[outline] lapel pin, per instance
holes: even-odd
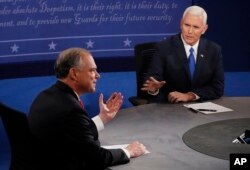
[[[200,55],[203,59],[204,55],[203,54]]]

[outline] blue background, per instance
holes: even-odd
[[[55,51],[49,51],[50,55],[38,55],[38,52],[44,52],[43,50],[48,49],[48,44],[53,39],[41,39],[42,38],[48,38],[54,35],[63,36],[60,31],[69,31],[65,36],[72,36],[87,35],[87,32],[97,29],[90,24],[88,30],[84,31],[79,27],[69,27],[59,26],[54,28],[50,27],[39,30],[31,28],[12,28],[4,29],[0,26],[0,80],[0,100],[5,102],[22,111],[27,112],[32,99],[36,96],[39,91],[45,88],[55,81],[55,77],[48,77],[45,75],[53,75],[53,68],[54,60],[57,56],[60,50],[71,45],[76,45],[80,42],[82,47],[86,47],[84,38],[74,39],[67,39],[53,38],[54,43],[60,42]],[[225,75],[225,96],[250,96],[250,71],[250,57],[249,53],[250,41],[250,0],[193,0],[191,4],[197,4],[204,8],[208,14],[208,22],[209,28],[204,37],[214,41],[221,45],[223,50],[224,64],[226,72]],[[106,100],[112,91],[121,91],[124,95],[124,103],[123,108],[131,106],[127,99],[131,96],[136,94],[136,83],[135,68],[133,54],[133,46],[138,42],[162,39],[162,36],[152,36],[154,39],[146,39],[150,36],[141,36],[133,40],[130,47],[126,47],[122,46],[126,51],[115,53],[103,52],[94,52],[96,62],[100,72],[112,72],[110,73],[101,73],[102,77],[98,85],[96,94],[90,94],[84,97],[87,109],[93,109],[88,113],[93,114],[98,113],[98,107],[93,107],[97,104],[99,93],[103,92]],[[10,158],[8,141],[1,121],[0,123],[0,170],[7,170]],[[163,33],[167,33],[179,32],[178,22],[174,22],[173,31],[165,25],[150,24],[148,32],[156,34],[155,30],[162,29]],[[10,47],[14,43],[20,43],[24,46],[32,46],[29,50],[23,51],[19,48],[21,56],[7,57],[7,55],[12,55]],[[104,45],[111,46],[116,45],[118,37],[110,37],[103,42]],[[118,34],[116,25],[112,24],[107,30],[107,34]],[[20,39],[29,39],[33,37],[40,38],[36,43],[29,41],[14,41]],[[137,30],[144,31],[143,29],[138,29],[132,24],[130,29],[136,32]],[[179,0],[180,4],[184,4],[183,7],[191,1]],[[0,23],[10,16],[5,16],[1,15]],[[122,27],[122,33],[127,34],[127,27]],[[24,16],[20,15],[10,18],[14,20]],[[25,55],[25,54],[37,52],[36,56]],[[0,3],[0,11],[5,7],[4,3]],[[183,11],[180,7],[180,13],[176,14],[178,18]],[[44,77],[36,77],[32,78],[31,76],[46,76]],[[77,2],[81,1],[69,1],[68,3]],[[28,3],[33,3],[38,2],[35,0]],[[88,42],[89,37],[85,38]],[[152,3],[156,0],[150,0]],[[99,40],[99,38],[90,37]],[[46,2],[52,3],[50,0]],[[95,48],[99,47],[95,44]],[[93,51],[98,49],[90,49]],[[84,0],[84,3],[89,2]],[[28,37],[29,33],[32,36]]]
[[[47,60],[50,59],[55,59],[60,51],[73,46],[83,47],[89,49],[95,57],[106,57],[133,56],[133,45],[143,42],[158,41],[170,35],[177,33],[179,29],[179,21],[185,8],[191,4],[191,0],[160,0],[156,1],[148,0],[126,0],[128,1],[112,0],[107,1],[103,0],[76,0],[72,1],[62,0],[54,0],[50,1],[44,0],[36,1],[12,2],[1,3],[0,9],[3,11],[11,10],[10,14],[6,14],[0,13],[1,17],[1,23],[6,22],[12,22],[11,26],[6,27],[0,26],[0,63]],[[163,17],[163,20],[149,20],[147,18],[152,16]],[[16,9],[22,9],[27,11],[25,13],[15,14]],[[19,48],[15,51],[11,50],[15,43]],[[56,45],[54,49],[50,49],[49,46],[52,42]],[[114,21],[114,17],[120,17],[121,21]],[[93,42],[93,45],[88,46],[86,42]],[[52,24],[40,24],[44,21]],[[104,21],[99,18],[107,18]],[[170,22],[165,18],[171,18]],[[127,39],[129,44],[125,45]],[[93,21],[86,21],[90,18]],[[113,10],[108,8],[113,6]],[[28,12],[33,10],[35,12]]]

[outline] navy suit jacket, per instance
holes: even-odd
[[[224,92],[224,72],[222,59],[222,55],[220,46],[210,41],[201,38],[199,42],[196,62],[194,75],[193,80],[191,80],[189,71],[188,60],[182,40],[180,34],[172,36],[171,37],[158,43],[156,47],[156,52],[153,58],[150,66],[148,72],[147,77],[152,76],[159,80],[165,80],[166,84],[160,89],[160,93],[157,97],[156,101],[167,100],[167,95],[171,92],[176,91],[184,93],[189,92],[193,92],[199,96],[201,101],[209,100],[218,98],[222,96]]]
[[[129,162],[129,159],[124,152],[120,149],[108,150],[100,147],[100,143],[98,137],[98,131],[93,121],[88,116],[85,110],[82,109],[75,94],[72,89],[65,84],[59,81],[57,81],[54,85],[39,94],[32,104],[28,118],[31,131],[35,137],[39,139],[43,145],[39,146],[44,148],[44,156],[40,165],[47,169],[73,170],[84,169],[104,169],[109,166]]]

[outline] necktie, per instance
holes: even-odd
[[[79,102],[82,108],[84,109],[84,104],[82,100],[80,99],[79,98]]]
[[[194,52],[193,54],[194,50],[192,47],[191,47],[189,51],[190,51],[190,54],[188,59],[189,65],[189,67],[191,79],[193,78],[193,76],[195,68],[195,63]]]

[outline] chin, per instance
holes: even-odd
[[[187,41],[186,43],[191,46],[193,46],[195,43],[192,41]]]
[[[92,93],[96,92],[96,88],[93,88],[89,91]]]

